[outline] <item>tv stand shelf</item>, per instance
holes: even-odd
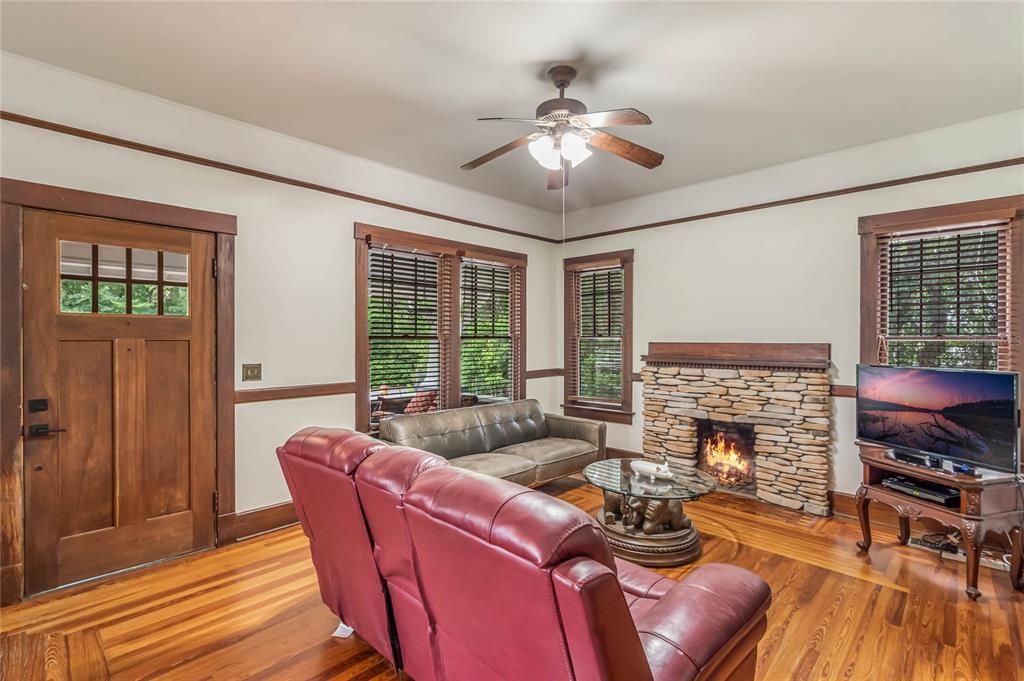
[[[1024,590],[1024,529],[1021,525],[1024,514],[1018,483],[1014,475],[1007,473],[985,472],[979,477],[951,473],[894,459],[889,449],[861,445],[860,458],[864,468],[863,481],[856,495],[857,509],[863,537],[857,544],[861,551],[868,551],[872,543],[870,524],[869,505],[872,500],[894,507],[899,517],[899,542],[905,546],[910,538],[910,520],[929,518],[960,529],[967,557],[966,593],[974,601],[982,594],[977,588],[982,544],[986,532],[1003,532],[1009,535],[1011,547],[1010,582],[1016,590]],[[884,479],[895,475],[933,483],[960,490],[960,508],[952,508],[881,485]]]

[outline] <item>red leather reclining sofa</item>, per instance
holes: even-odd
[[[594,520],[572,505],[521,485],[450,466],[443,458],[413,448],[388,445],[366,435],[342,429],[307,428],[292,437],[277,453],[311,550],[324,604],[381,654],[418,681],[752,681],[756,667],[757,644],[764,632],[771,595],[767,584],[751,572],[726,564],[703,565],[678,582],[614,557]]]

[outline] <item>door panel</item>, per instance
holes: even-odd
[[[188,509],[190,492],[189,403],[189,360],[188,343],[183,341],[151,341],[146,344],[146,385],[160,386],[160,391],[152,390],[147,392],[146,402],[145,481],[149,516],[155,516]]]
[[[214,539],[213,491],[215,482],[212,237],[208,234],[26,209],[24,219],[24,399],[47,399],[46,411],[26,411],[26,592],[31,593],[211,545]],[[32,433],[46,423],[53,432]]]
[[[110,399],[113,394],[111,341],[74,341],[61,343],[59,377],[60,392],[57,404],[61,407],[60,419],[51,425],[66,428],[58,454],[59,487],[66,510],[62,515],[62,537],[114,526],[114,474],[111,453],[113,446],[113,417]],[[83,396],[101,396],[97,399],[79,399]]]

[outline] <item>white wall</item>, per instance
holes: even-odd
[[[527,282],[527,368],[556,367],[557,328],[550,322],[561,313],[549,293],[560,284],[556,251],[545,242],[466,226],[102,144],[4,121],[0,129],[0,174],[7,177],[236,215],[236,386],[245,388],[354,381],[354,222],[365,222],[529,254]],[[556,218],[548,213],[457,188],[261,129],[3,53],[1,106],[9,111],[320,183],[474,220],[541,234],[554,228]],[[354,398],[348,395],[237,405],[236,506],[239,512],[288,499],[273,449],[301,426],[354,424]],[[551,378],[527,382],[527,393],[552,409],[560,403],[559,386]],[[240,384],[240,363],[263,362],[263,382]]]
[[[567,248],[568,256],[634,248],[634,368],[642,366],[640,359],[650,341],[831,342],[835,383],[854,384],[859,351],[859,240],[856,227],[860,216],[1015,194],[1024,193],[1024,167],[1014,167],[947,178],[572,243]],[[1024,156],[1024,110],[822,156],[569,214],[570,234],[589,233],[882,180],[1020,156]],[[834,461],[835,490],[853,492],[861,479],[854,440],[854,403],[850,398],[834,399],[836,423]],[[638,414],[632,426],[609,425],[609,445],[637,451],[642,449],[641,389],[634,383],[634,400]]]

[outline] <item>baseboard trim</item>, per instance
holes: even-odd
[[[257,535],[296,524],[298,520],[293,502],[290,501],[238,513],[221,515],[218,519],[218,543],[223,546]]]
[[[611,447],[606,447],[606,458],[623,458],[627,459],[632,458],[644,458],[644,454],[639,452]]]

